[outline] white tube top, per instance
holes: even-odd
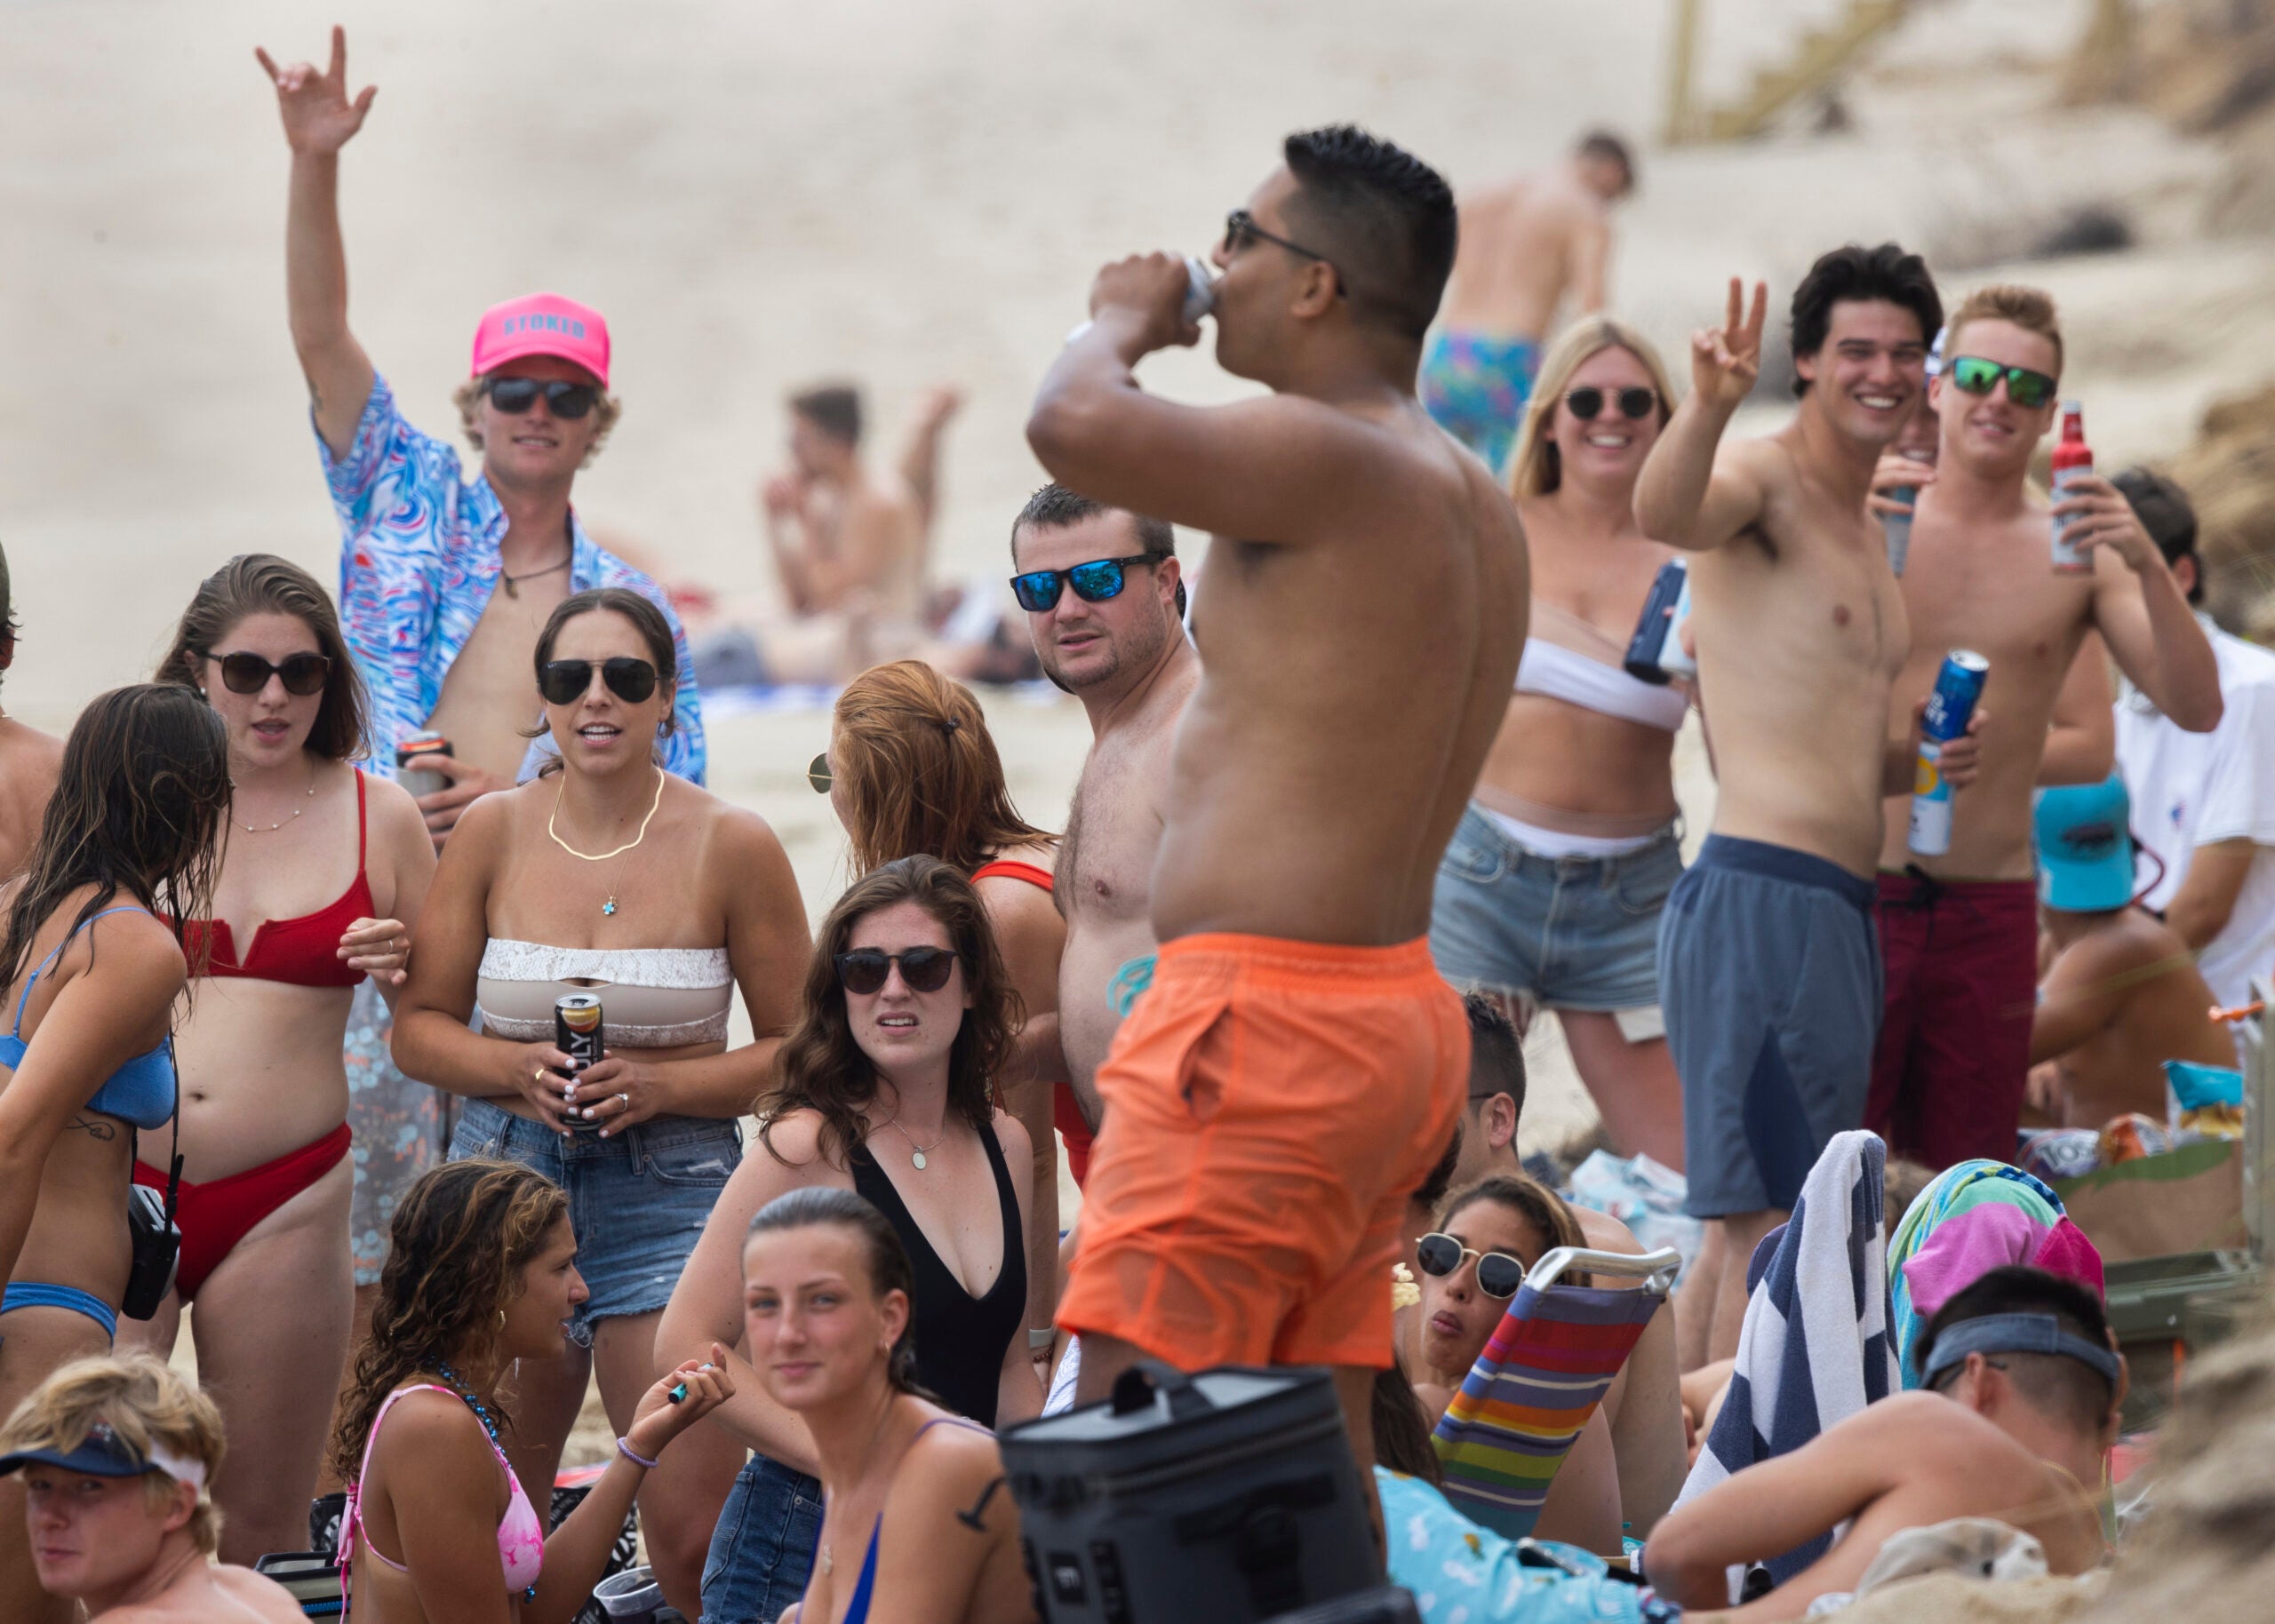
[[[1558,699],[1597,712],[1672,732],[1680,731],[1689,705],[1681,690],[1644,682],[1623,669],[1624,649],[1614,649],[1600,632],[1575,617],[1535,601],[1534,632],[1523,645],[1513,691]],[[1609,659],[1592,650],[1608,651]]]
[[[477,1000],[488,1031],[516,1041],[544,1041],[553,1039],[555,1002],[564,994],[587,991],[601,996],[604,1041],[611,1047],[668,1047],[724,1039],[733,983],[725,948],[573,949],[494,937],[487,943],[478,971]]]

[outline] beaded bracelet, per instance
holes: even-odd
[[[626,1438],[619,1437],[616,1441],[616,1448],[627,1460],[645,1469],[656,1469],[658,1461],[641,1456],[630,1448]]]

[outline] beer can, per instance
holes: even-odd
[[[601,999],[595,994],[576,993],[559,997],[555,1006],[555,1046],[570,1057],[572,1073],[579,1073],[597,1063],[603,1055],[603,1031]],[[569,1126],[578,1132],[597,1132],[602,1124],[581,1118],[571,1118]]]
[[[1638,680],[1657,685],[1667,685],[1674,675],[1696,675],[1696,663],[1681,649],[1679,632],[1689,611],[1688,561],[1679,558],[1664,562],[1655,577],[1623,662],[1624,671]]]
[[[435,793],[447,787],[450,781],[440,772],[421,768],[416,764],[424,757],[451,754],[451,742],[439,732],[424,730],[406,736],[399,741],[395,753],[399,783],[415,798]]]
[[[1915,784],[1909,824],[1908,846],[1914,854],[1940,856],[1950,850],[1952,813],[1952,789],[1939,769],[1943,746],[1965,734],[1987,679],[1988,661],[1979,654],[1964,649],[1950,651],[1942,664],[1927,705],[1915,771]]]
[[[1882,513],[1880,517],[1883,524],[1888,557],[1893,573],[1900,578],[1904,571],[1914,515],[1912,512]],[[1909,505],[1916,503],[1919,494],[1916,488],[1909,486],[1891,487],[1885,494],[1891,500]]]
[[[1207,264],[1196,256],[1188,254],[1184,257],[1188,276],[1188,289],[1182,308],[1182,314],[1186,323],[1196,325],[1213,312],[1216,298],[1215,281]]]

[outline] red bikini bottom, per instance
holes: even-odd
[[[175,1289],[181,1302],[191,1302],[203,1283],[251,1229],[301,1191],[312,1186],[347,1155],[353,1140],[349,1127],[345,1122],[319,1140],[265,1164],[220,1179],[196,1184],[185,1180],[180,1184],[177,1221],[183,1236]],[[166,1173],[137,1160],[133,1173],[134,1183],[164,1191]]]

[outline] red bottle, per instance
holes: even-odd
[[[2054,498],[2058,505],[2063,499],[2065,487],[2078,477],[2093,473],[2093,456],[2084,438],[2081,403],[2073,401],[2063,402],[2061,437],[2051,457]],[[2088,573],[2095,568],[2090,553],[2078,549],[2065,540],[2071,516],[2055,514],[2051,521],[2051,553],[2053,569],[2059,573]]]

